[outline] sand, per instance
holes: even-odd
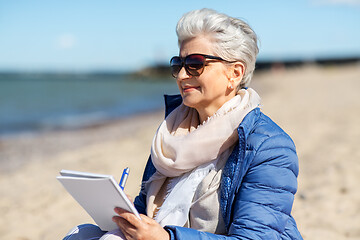
[[[263,98],[263,111],[291,135],[296,144],[300,162],[299,189],[294,202],[293,213],[304,239],[326,239],[330,240],[349,239],[360,239],[360,160],[360,150],[358,146],[360,137],[360,100],[359,96],[360,84],[360,65],[321,67],[311,65],[289,69],[280,68],[256,74],[252,85]],[[68,169],[109,174],[119,178],[124,167],[131,167],[131,172],[125,191],[134,197],[139,190],[142,172],[149,154],[152,137],[163,118],[163,111],[140,115],[90,128],[68,131],[47,132],[36,134],[30,134],[0,139],[0,238],[6,240],[51,239],[61,239],[71,227],[81,223],[93,222],[87,214],[63,188],[55,178],[61,169]]]

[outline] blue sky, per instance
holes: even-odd
[[[312,59],[320,57],[335,57],[360,56],[360,0],[257,0],[247,1],[243,0],[171,1],[154,1],[96,0],[0,0],[0,71],[12,70],[27,71],[84,71],[115,70],[124,71],[135,70],[156,63],[165,62],[178,52],[175,26],[179,18],[188,11],[205,7],[214,9],[232,16],[244,19],[254,28],[260,40],[260,50],[259,59],[284,59],[299,58]]]

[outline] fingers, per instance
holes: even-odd
[[[141,214],[141,220],[139,219],[133,214],[125,210],[118,208],[114,209],[118,216],[113,216],[113,221],[117,224],[127,239],[147,239],[154,240],[154,239],[158,240],[160,239],[169,240],[170,236],[167,231],[154,220],[150,218],[145,215]]]
[[[117,207],[117,208],[114,209],[118,216],[113,216],[112,220],[116,223],[127,239],[138,239],[136,236],[138,235],[139,227],[141,228],[142,221],[133,214],[123,209]]]
[[[113,216],[112,220],[122,229],[125,228],[123,229],[133,228],[133,225],[132,225],[126,220],[119,216]]]
[[[114,210],[119,216],[135,227],[139,227],[140,223],[141,225],[141,220],[132,213],[129,212],[123,209],[116,207]]]
[[[114,216],[112,219],[118,226],[121,231],[125,236],[129,236],[130,234],[131,233],[137,231],[133,228],[135,227],[132,225],[126,220],[119,216]]]

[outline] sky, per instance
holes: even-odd
[[[258,58],[264,60],[303,59],[307,60],[330,57],[360,57],[360,0],[233,0],[210,0],[204,1],[184,0],[180,1],[118,0],[0,0],[0,71],[74,71],[78,72],[101,71],[132,71],[160,63],[167,63],[171,57],[178,54],[177,38],[175,31],[176,23],[183,14],[189,11],[202,8],[210,8],[248,22],[258,35],[260,52]]]

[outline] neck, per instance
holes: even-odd
[[[195,107],[196,111],[198,112],[200,123],[201,124],[205,121],[210,117],[214,115],[225,103],[231,99],[236,95],[235,92],[231,92],[233,93],[229,94],[217,101],[216,100],[216,104],[211,104],[211,105]]]
[[[216,111],[217,110],[213,111],[215,110],[211,111],[206,111],[206,109],[202,109],[202,111],[200,111],[197,109],[196,109],[199,115],[199,119],[200,123],[201,124],[214,114]]]

